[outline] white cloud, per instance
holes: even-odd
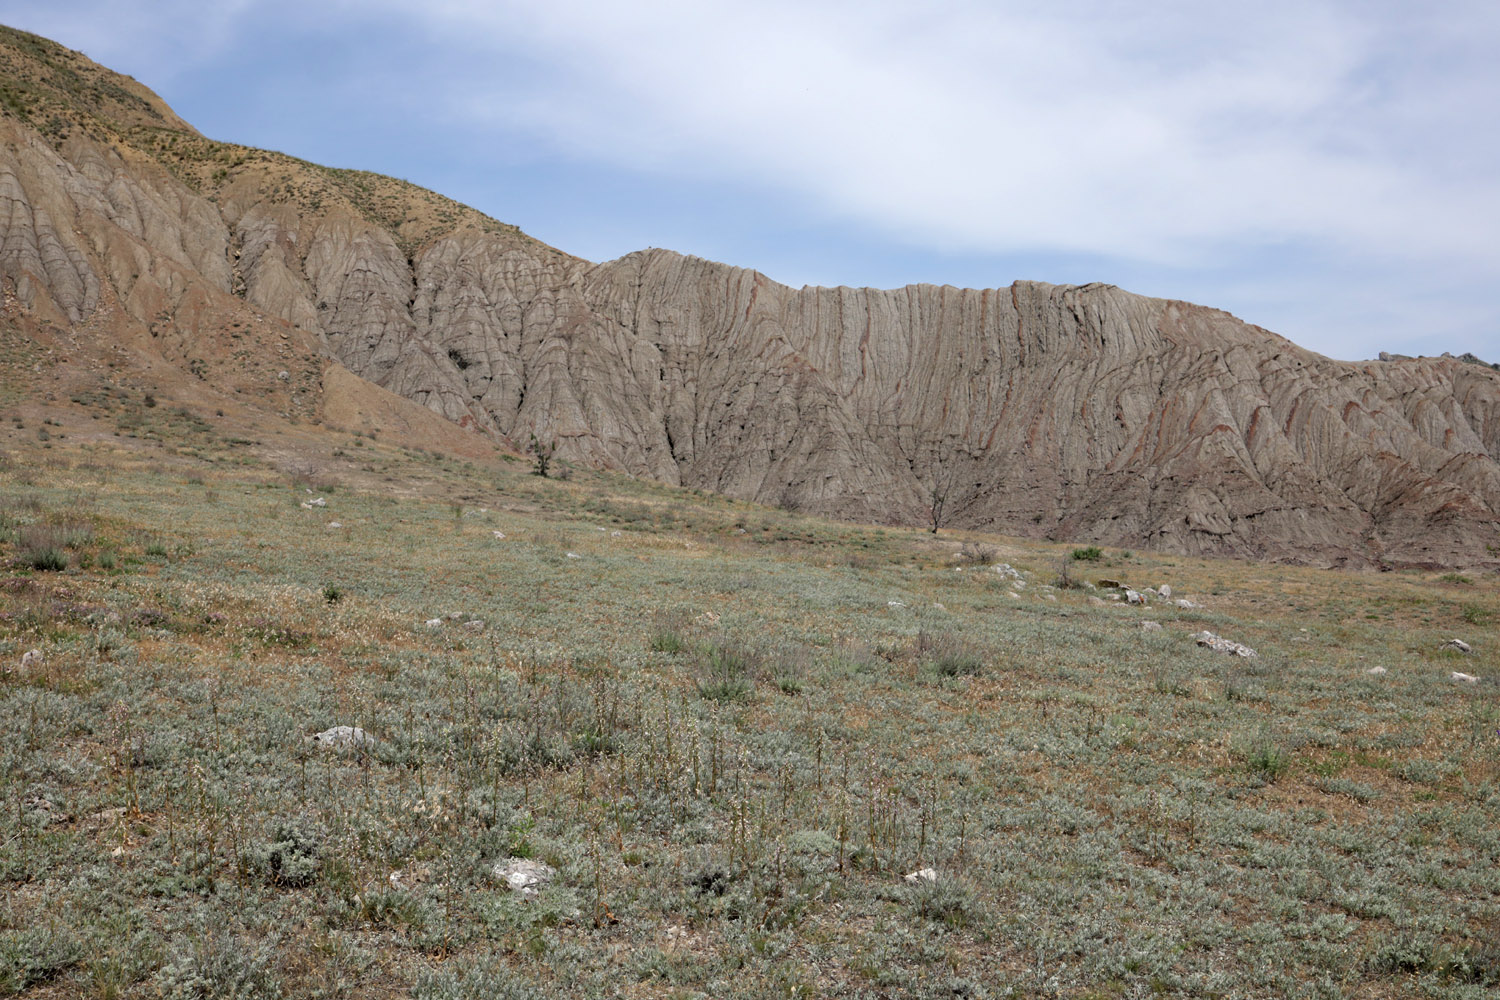
[[[1302,3],[1128,5],[1108,3],[733,3],[445,0],[428,9],[434,29],[470,51],[525,52],[544,68],[522,100],[484,93],[481,68],[467,109],[505,127],[527,129],[575,155],[666,173],[774,182],[830,212],[886,226],[916,242],[952,250],[1089,252],[1184,264],[1237,245],[1314,239],[1342,252],[1397,257],[1482,258],[1487,269],[1500,264],[1492,234],[1500,214],[1495,143],[1478,124],[1494,105],[1474,102],[1496,86],[1489,53],[1468,35],[1458,62],[1402,59],[1425,44],[1437,58],[1454,47],[1455,23],[1470,17],[1497,41],[1496,20],[1474,5],[1435,6],[1426,18],[1375,19],[1368,4]],[[1475,126],[1434,136],[1419,112],[1440,100],[1446,117]]]

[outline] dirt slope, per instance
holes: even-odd
[[[1219,311],[1100,286],[1062,287],[1026,282],[995,290],[786,288],[754,272],[656,250],[597,265],[565,254],[437,194],[377,175],[331,169],[202,137],[146,89],[47,41],[8,30],[0,33],[0,266],[8,324],[34,338],[64,338],[161,381],[248,399],[278,417],[359,424],[377,413],[436,447],[556,440],[560,457],[845,518],[924,523],[938,500],[945,522],[1034,536],[1337,565],[1497,565],[1500,554],[1500,373],[1455,358],[1337,363]],[[382,393],[365,392],[342,369],[452,421],[452,438]]]

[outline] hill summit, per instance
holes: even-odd
[[[1058,286],[1026,281],[990,291],[919,285],[898,289],[786,288],[755,272],[655,249],[599,264],[576,258],[433,192],[374,174],[334,169],[201,136],[146,88],[54,43],[10,29],[0,31],[0,277],[7,336],[37,349],[30,373],[66,365],[69,378],[130,378],[170,394],[258,407],[280,419],[401,427],[438,447],[459,450],[537,440],[556,445],[558,458],[821,514],[865,520],[974,527],[1025,536],[1333,565],[1497,565],[1500,552],[1500,372],[1452,358],[1335,362],[1213,308],[1134,295],[1109,285]]]

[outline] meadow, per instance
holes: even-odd
[[[34,997],[1256,997],[1491,997],[1500,986],[1500,596],[1494,575],[1431,572],[1351,573],[843,524],[585,470],[541,480],[521,461],[463,462],[344,435],[315,455],[280,459],[217,442],[154,451],[56,439],[8,445],[0,482],[0,994]],[[556,873],[532,895],[511,890],[494,869],[517,858],[543,863]],[[1198,647],[1202,629],[1255,648],[1250,659]],[[1175,593],[1130,607],[1099,580]],[[369,739],[335,747],[310,738],[335,726],[360,727]]]

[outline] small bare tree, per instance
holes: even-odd
[[[956,516],[970,509],[979,498],[978,489],[966,486],[975,472],[978,456],[957,438],[949,437],[935,441],[930,450],[925,473],[918,477],[925,495],[927,519],[930,531],[935,535]]]

